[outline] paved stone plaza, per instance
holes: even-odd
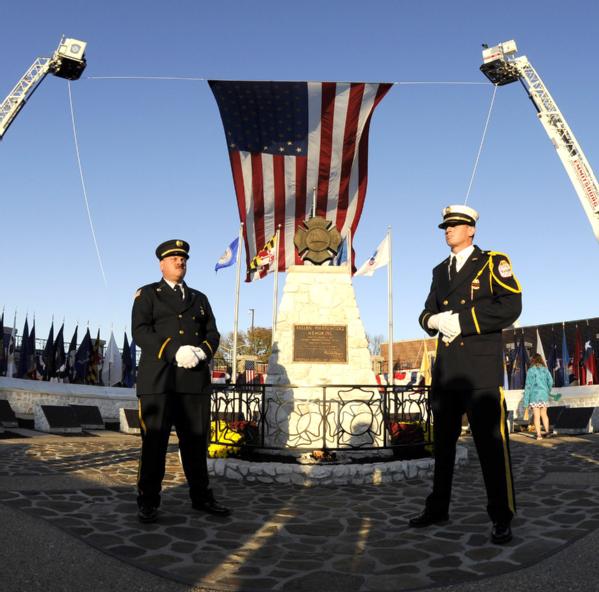
[[[418,530],[407,528],[407,518],[420,510],[430,483],[416,479],[390,484],[310,488],[212,479],[216,496],[234,509],[231,518],[218,518],[192,512],[173,440],[170,448],[160,522],[144,526],[137,521],[134,485],[137,471],[138,437],[109,432],[87,437],[48,436],[30,432],[31,438],[0,439],[0,510],[8,519],[0,543],[8,557],[2,577],[2,590],[80,590],[76,580],[59,577],[76,569],[68,560],[81,554],[83,567],[90,552],[99,575],[90,570],[86,590],[114,590],[115,584],[126,590],[187,590],[384,591],[422,589],[449,585],[448,590],[469,590],[483,578],[484,589],[537,590],[529,584],[519,589],[533,565],[553,564],[571,547],[584,550],[584,539],[597,541],[599,526],[599,435],[559,437],[537,442],[522,434],[511,437],[519,510],[512,543],[503,547],[489,543],[490,526],[484,508],[484,490],[475,451],[471,448],[469,464],[457,470],[450,524]],[[49,581],[43,557],[55,558],[55,581]],[[40,538],[52,541],[35,555],[38,528]],[[511,583],[500,588],[501,574],[511,574]],[[24,532],[33,548],[23,548]],[[583,564],[580,569],[596,570],[595,566]],[[572,582],[574,590],[598,589],[581,587]],[[19,565],[27,570],[26,576],[17,572]],[[462,443],[472,447],[469,437]]]

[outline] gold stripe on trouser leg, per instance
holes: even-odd
[[[146,431],[146,427],[144,422],[142,418],[141,399],[138,399],[138,415],[141,431],[144,432]],[[138,464],[137,479],[137,483],[139,483],[141,468],[142,459],[140,453]]]
[[[502,387],[499,387],[500,395],[500,408],[501,412],[500,423],[500,431],[502,439],[504,458],[504,467],[506,479],[508,501],[508,505],[513,514],[516,513],[515,509],[512,478],[510,456],[508,448],[506,432],[506,422],[504,398],[504,392]]]

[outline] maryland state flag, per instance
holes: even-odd
[[[266,276],[269,272],[274,270],[274,269],[276,234],[258,251],[255,257],[251,260],[248,273],[252,281],[256,279],[261,279]]]

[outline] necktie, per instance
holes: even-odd
[[[179,284],[176,284],[173,289],[180,299],[183,299],[183,294],[181,288]]]
[[[450,281],[454,279],[457,274],[457,258],[454,256],[452,256],[449,271],[449,277]]]

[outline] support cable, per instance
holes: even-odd
[[[72,126],[77,159],[83,193],[85,203],[90,227],[91,231],[104,284],[107,288],[107,281],[96,237],[90,209],[87,194],[85,182],[81,163],[76,126],[72,99],[71,86],[71,82],[67,80],[68,86],[69,103],[70,107]]]
[[[474,166],[465,198],[464,205],[466,205],[468,200],[473,183],[482,150],[486,136],[487,130],[494,104],[497,88],[494,84],[494,88],[489,109],[484,127],[482,136]]]
[[[188,77],[166,76],[89,76],[85,79],[92,80],[169,80],[192,81],[207,81],[208,79],[201,77]],[[491,82],[461,81],[397,81],[390,83],[394,85],[481,85],[488,86],[493,84]]]

